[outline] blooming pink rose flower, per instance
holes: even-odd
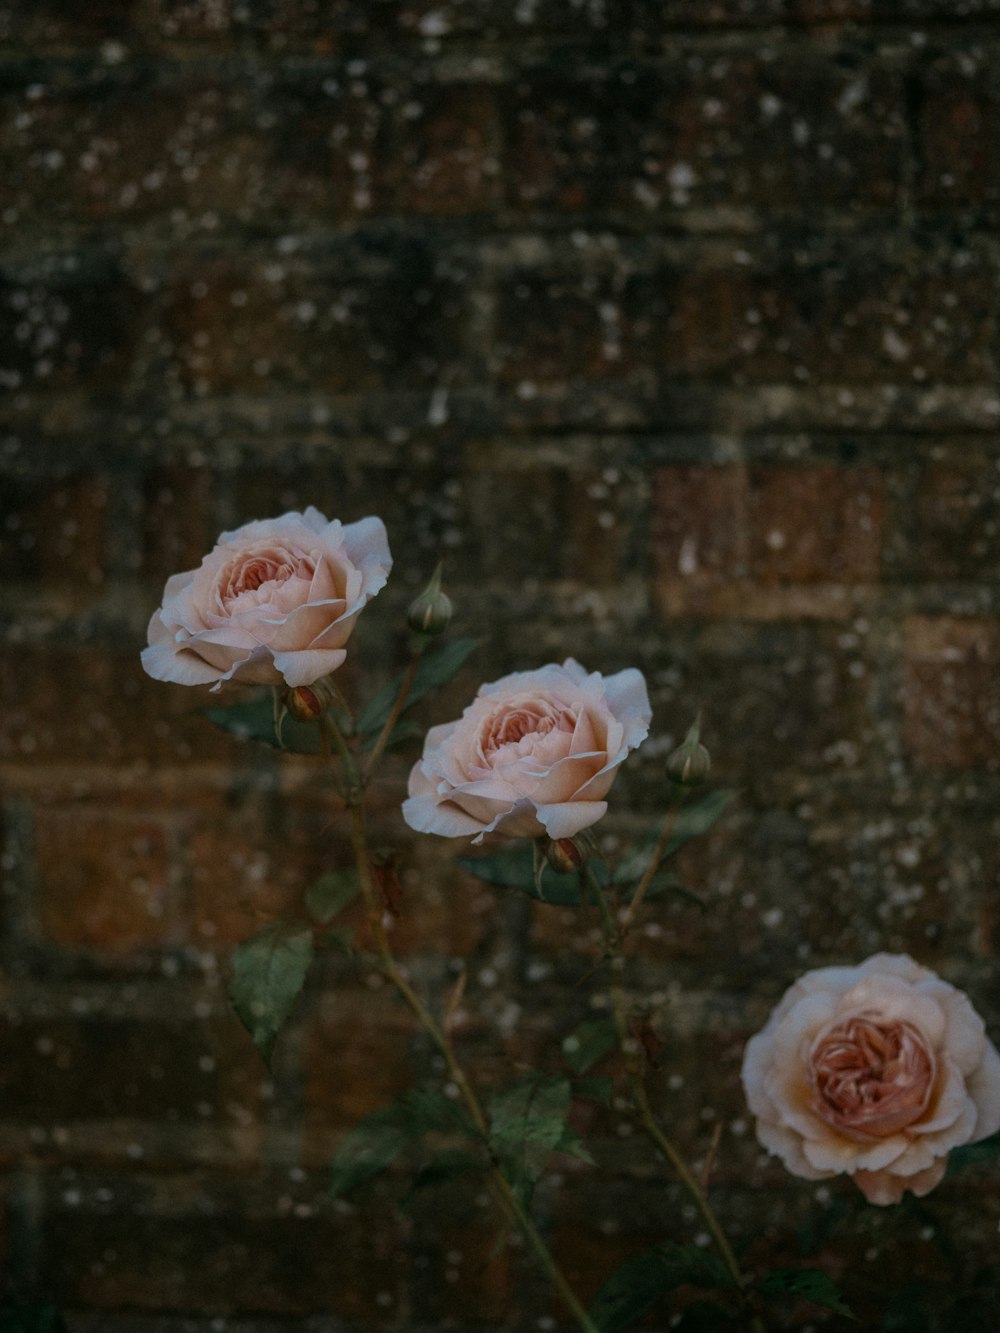
[[[345,526],[311,507],[303,513],[291,512],[275,519],[251,522],[232,532],[224,533],[198,569],[172,576],[166,584],[162,606],[151,618],[148,631],[149,645],[142,653],[143,668],[156,679],[192,685],[224,683],[308,685],[342,665],[346,656],[345,645],[366,602],[384,587],[392,564],[384,524],[373,516]]]
[[[406,822],[417,831],[450,836],[472,835],[478,844],[486,838],[549,836],[552,840],[571,837],[600,819],[608,809],[605,797],[625,756],[647,736],[651,714],[645,682],[639,670],[627,669],[607,678],[586,670],[571,658],[561,665],[552,664],[533,671],[514,673],[483,687],[458,721],[430,729],[422,758],[412,770],[403,812]]]
[[[848,1172],[872,1204],[898,1203],[906,1190],[924,1196],[943,1179],[949,1149],[985,1138],[1000,1129],[1000,1057],[966,995],[905,955],[877,954],[857,967],[829,967],[808,972],[787,991],[762,1031],[752,1038],[745,1051],[742,1078],[760,1142],[795,1174],[814,1180]]]

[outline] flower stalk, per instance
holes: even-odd
[[[599,1332],[570,1285],[523,1204],[500,1167],[488,1143],[489,1127],[487,1116],[454,1051],[452,1041],[400,969],[384,926],[381,901],[372,875],[364,809],[364,787],[373,767],[371,758],[362,774],[348,743],[333,720],[325,717],[320,726],[332,736],[333,745],[342,760],[348,784],[347,803],[350,815],[352,848],[373,938],[381,970],[400,995],[445,1062],[450,1077],[487,1153],[490,1191],[512,1225],[521,1231],[530,1250],[583,1333]],[[387,737],[401,709],[419,658],[415,656],[379,740]],[[373,758],[380,752],[377,746]]]

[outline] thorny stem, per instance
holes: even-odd
[[[374,745],[363,771],[363,780],[367,781],[377,765],[384,751],[407,700],[421,657],[421,650],[417,649],[413,654],[409,665],[402,681],[391,711]]]
[[[734,1254],[702,1186],[656,1121],[643,1080],[635,1040],[629,1032],[628,1004],[625,985],[625,959],[622,950],[625,931],[630,921],[630,914],[623,915],[621,926],[616,923],[600,884],[588,866],[586,870],[587,879],[601,909],[605,938],[612,974],[611,998],[619,1044],[625,1058],[627,1079],[632,1102],[642,1126],[674,1171],[696,1206],[745,1304],[746,1298],[743,1278]],[[644,884],[651,880],[670,836],[678,806],[668,816],[652,859],[632,903],[634,908]],[[752,1333],[766,1333],[765,1327],[757,1315],[750,1312]]]
[[[382,971],[394,986],[444,1059],[449,1074],[484,1144],[488,1138],[488,1120],[480,1102],[457,1058],[447,1035],[399,968],[383,924],[381,903],[371,872],[364,812],[364,782],[352,753],[335,722],[324,718],[322,726],[329,729],[344,765],[349,787],[347,802],[350,810],[352,847],[372,932]],[[583,1333],[599,1332],[554,1259],[526,1209],[502,1171],[493,1153],[489,1152],[490,1185],[494,1197],[511,1222],[520,1229],[534,1255]],[[390,728],[402,707],[400,701],[408,690],[417,662],[416,656],[385,727]],[[366,777],[373,767],[370,759],[365,772]],[[385,728],[380,739],[389,734]]]

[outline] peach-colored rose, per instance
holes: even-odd
[[[630,668],[605,679],[570,660],[531,671],[514,673],[483,687],[458,721],[430,729],[422,758],[413,768],[403,812],[406,822],[417,831],[450,836],[474,835],[473,841],[507,837],[569,838],[597,821],[607,810],[605,798],[623,758],[647,736],[651,712],[642,673]]]
[[[966,996],[906,955],[877,954],[857,967],[829,967],[808,972],[787,991],[762,1031],[747,1044],[741,1075],[761,1143],[794,1173],[813,1180],[848,1172],[872,1204],[898,1203],[906,1190],[924,1196],[942,1180],[950,1148],[985,1138],[1000,1129],[1000,1057]]]
[[[198,569],[172,576],[166,584],[162,606],[151,618],[148,631],[149,645],[141,654],[144,669],[155,679],[193,685],[223,683],[308,685],[339,667],[346,658],[345,645],[366,602],[383,588],[392,565],[384,524],[372,516],[346,526],[311,507],[303,513],[291,512],[275,519],[252,522],[222,536]]]

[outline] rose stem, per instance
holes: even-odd
[[[745,1303],[744,1283],[734,1254],[704,1191],[676,1148],[659,1127],[649,1102],[639,1064],[635,1039],[629,1034],[623,946],[625,919],[619,928],[608,905],[606,897],[592,870],[586,866],[586,878],[601,910],[606,945],[612,968],[612,1002],[619,1045],[624,1056],[629,1089],[636,1112],[645,1130],[671,1166],[697,1207]],[[676,807],[668,817],[643,882],[650,880],[659,861],[676,817]],[[755,1333],[765,1333],[764,1325],[753,1313],[751,1326]]]
[[[686,795],[682,789],[679,794],[675,789],[658,839],[650,859],[630,902],[621,914],[620,941],[623,941],[629,930],[637,912],[665,856],[682,805]]]
[[[367,780],[379,762],[407,700],[423,651],[421,646],[414,652],[402,681],[391,711],[376,741],[363,770],[363,781]]]
[[[584,1333],[599,1333],[557,1264],[526,1209],[502,1171],[488,1143],[488,1121],[479,1100],[458,1061],[448,1037],[399,969],[382,922],[382,909],[371,872],[363,803],[365,781],[371,768],[370,761],[363,778],[359,773],[355,759],[334,720],[323,718],[321,726],[329,729],[345,767],[348,780],[348,803],[351,815],[353,851],[371,928],[383,972],[395,987],[444,1059],[450,1076],[488,1152],[491,1188],[495,1198],[512,1223],[520,1228],[537,1260]],[[410,667],[415,671],[416,657]],[[397,703],[404,693],[402,688]]]

